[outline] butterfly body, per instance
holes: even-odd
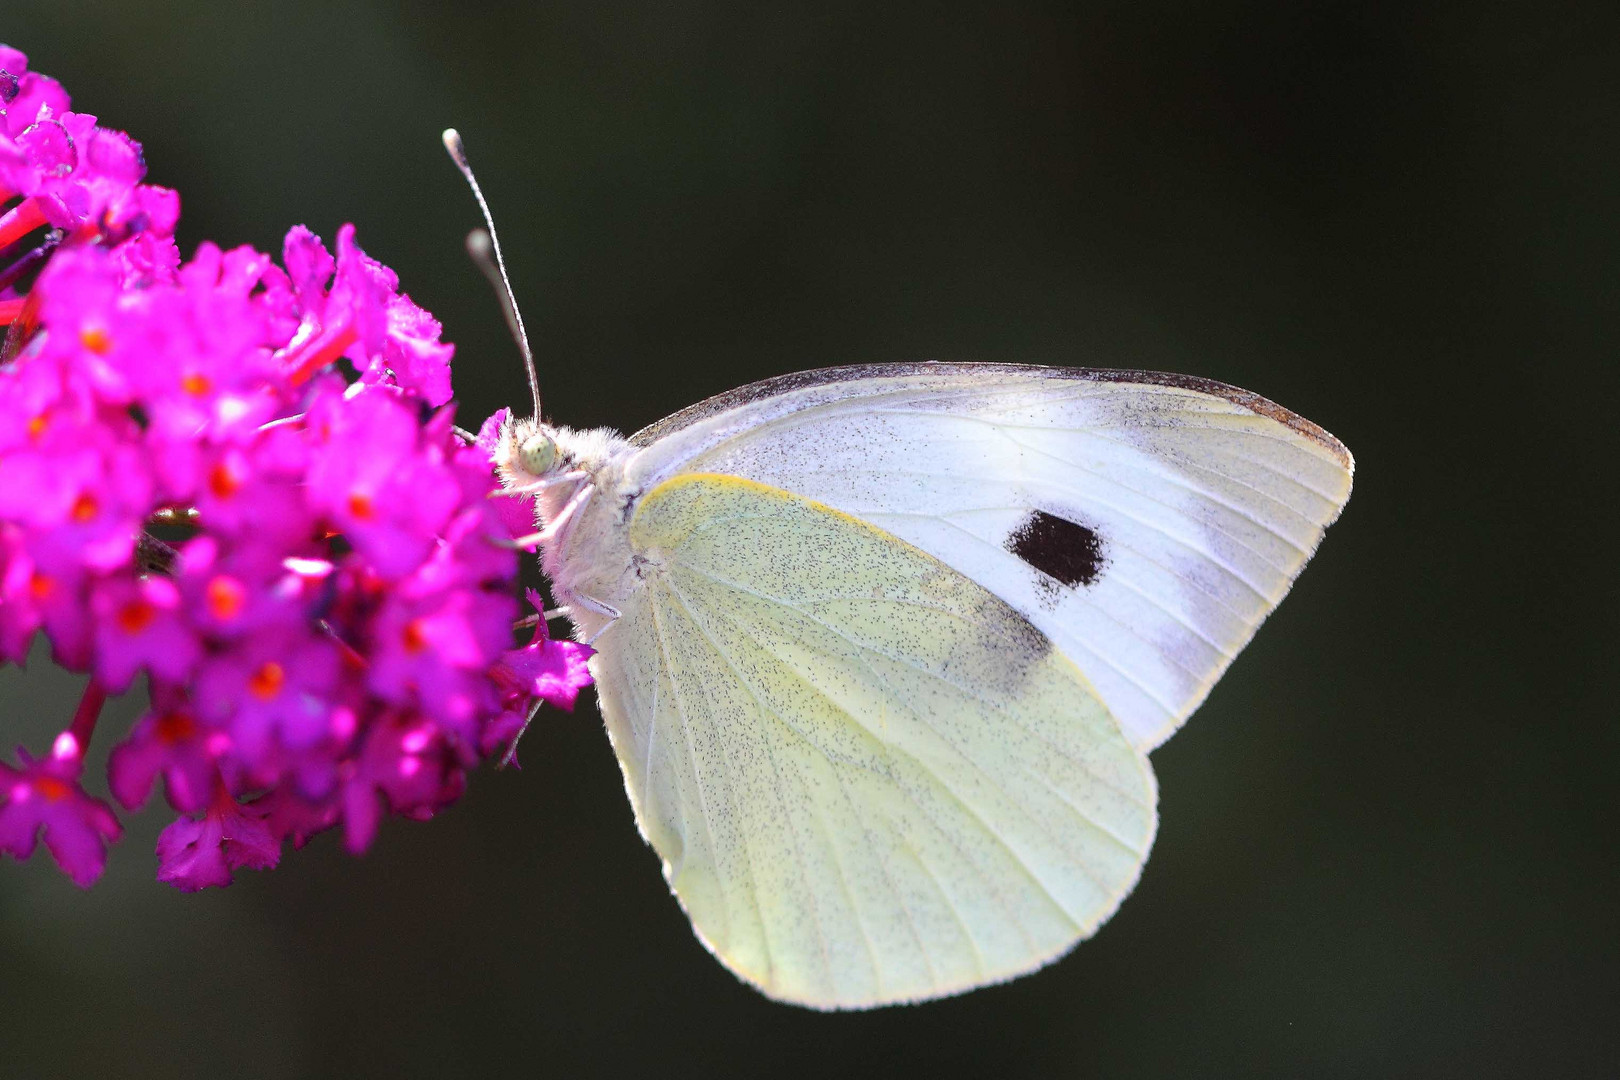
[[[1061,954],[1107,919],[1137,880],[1156,826],[1156,789],[1146,755],[1187,717],[1282,596],[1349,495],[1351,459],[1337,439],[1262,398],[1218,383],[1153,373],[967,364],[917,364],[828,369],[757,383],[692,407],[630,437],[517,421],[504,433],[496,458],[509,488],[535,493],[543,566],[580,639],[596,642],[592,673],[638,823],[704,943],[733,970],[772,996],[818,1008],[859,1007],[937,997],[1025,973]]]
[[[496,467],[507,489],[533,494],[542,568],[559,603],[566,608],[581,640],[594,636],[610,616],[599,608],[624,599],[626,591],[634,587],[627,576],[632,560],[625,523],[634,500],[627,498],[626,466],[637,449],[619,433],[605,428],[578,430],[541,423],[531,418],[510,420],[496,447]],[[551,445],[544,468],[533,469],[533,454],[527,463],[522,448],[539,443]],[[598,599],[597,608],[580,604],[581,597]]]

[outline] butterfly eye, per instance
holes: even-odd
[[[542,433],[536,433],[524,441],[519,450],[519,464],[526,473],[537,476],[544,474],[553,464],[556,454],[556,445],[550,436]]]

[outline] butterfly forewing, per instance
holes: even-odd
[[[639,822],[701,937],[729,967],[773,996],[818,1007],[857,1007],[940,996],[1025,972],[1060,954],[1107,918],[1136,880],[1155,831],[1155,792],[1151,771],[1086,677],[1024,616],[986,589],[915,546],[801,495],[731,476],[684,474],[643,495],[629,528],[642,585],[600,641],[594,665],[604,712]]]
[[[1017,609],[1080,667],[1137,747],[1151,750],[1186,718],[1284,595],[1350,494],[1351,456],[1332,435],[1262,398],[1215,382],[1153,373],[986,365],[922,364],[812,371],[742,388],[684,411],[633,438],[644,447],[632,466],[645,487],[682,472],[705,471],[743,476],[807,496],[888,531],[953,567]]]

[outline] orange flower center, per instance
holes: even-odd
[[[212,385],[210,380],[206,376],[199,373],[187,373],[181,380],[181,387],[186,393],[199,397],[207,394],[211,389]]]
[[[222,499],[231,497],[242,485],[239,479],[226,463],[222,462],[217,464],[210,470],[208,482],[210,491],[217,497]]]
[[[155,617],[156,609],[152,604],[143,599],[136,599],[122,606],[117,613],[115,621],[120,630],[126,634],[132,635],[140,633],[148,627]]]
[[[71,506],[70,514],[73,521],[82,524],[87,523],[95,518],[99,510],[99,504],[93,495],[88,492],[81,492]]]
[[[98,327],[91,327],[81,331],[80,338],[81,342],[86,349],[98,355],[106,355],[112,348],[112,339],[105,329]]]
[[[55,589],[55,583],[52,578],[35,570],[31,575],[29,585],[30,592],[35,600],[43,601],[49,598]]]
[[[41,776],[33,779],[32,784],[34,790],[49,802],[58,802],[66,798],[71,794],[72,788],[65,782],[57,778],[49,776]]]
[[[267,661],[258,669],[248,681],[248,690],[262,701],[269,701],[278,695],[285,681],[285,673],[283,667],[275,661]]]
[[[155,724],[157,737],[166,744],[174,744],[187,740],[195,734],[197,725],[190,715],[179,712],[164,713]]]
[[[403,643],[407,653],[418,653],[426,649],[429,643],[423,624],[423,620],[419,618],[406,623],[403,633]]]
[[[369,495],[363,492],[355,491],[350,494],[348,500],[348,507],[351,515],[360,521],[368,521],[373,517],[374,513],[373,503]]]
[[[40,413],[31,418],[27,425],[27,432],[30,439],[37,441],[48,425],[48,416],[44,413]]]
[[[245,605],[246,591],[242,584],[232,577],[223,574],[214,576],[205,587],[206,604],[211,614],[217,619],[228,620],[235,618]]]

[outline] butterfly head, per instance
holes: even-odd
[[[572,451],[564,449],[563,444],[570,442],[564,430],[534,419],[520,419],[514,417],[507,422],[496,448],[495,461],[502,478],[509,488],[539,491],[564,482],[564,478],[581,471]]]
[[[623,439],[609,429],[577,430],[528,418],[513,418],[507,421],[495,450],[495,463],[505,486],[510,489],[536,494],[543,509],[551,502],[567,499],[580,485],[601,483],[601,471],[617,460],[630,448]]]
[[[532,477],[539,478],[549,474],[558,457],[558,449],[554,435],[538,426],[532,433],[524,437],[516,448],[515,463],[518,469]]]

